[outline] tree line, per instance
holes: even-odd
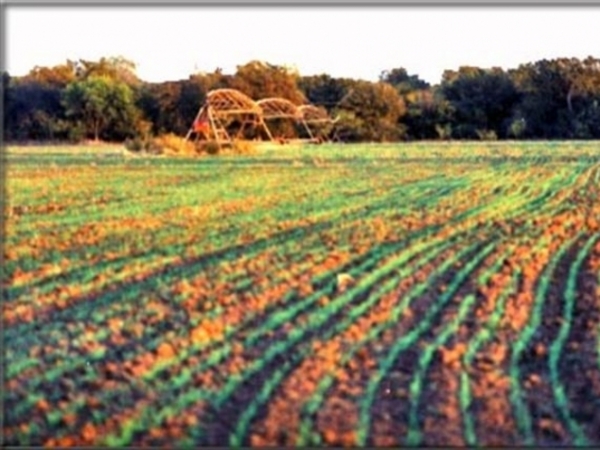
[[[297,104],[308,103],[324,106],[332,116],[337,117],[336,132],[340,139],[347,142],[456,139],[483,140],[510,139],[600,139],[600,60],[590,56],[585,59],[571,58],[544,59],[510,69],[463,66],[456,70],[445,71],[439,84],[431,85],[402,67],[383,71],[376,82],[346,78],[336,78],[327,74],[304,76],[288,68],[257,61],[238,66],[234,74],[226,74],[220,69],[207,73],[196,73],[183,80],[154,83],[142,81],[136,74],[135,64],[122,57],[102,58],[98,61],[77,60],[52,67],[35,67],[26,76],[12,77],[4,71],[2,78],[4,109],[4,141],[87,140],[123,141],[128,138],[172,133],[184,136],[209,91],[218,88],[236,88],[253,98],[283,97]]]

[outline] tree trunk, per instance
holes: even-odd
[[[99,140],[99,136],[100,122],[99,120],[94,122],[94,138],[97,143]]]
[[[572,98],[574,94],[574,87],[575,86],[571,85],[568,92],[567,97],[567,104],[569,112],[570,113],[572,114],[573,112],[572,102]]]

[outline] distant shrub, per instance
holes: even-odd
[[[439,124],[435,124],[435,129],[439,139],[443,140],[447,140],[450,139],[452,134],[452,130],[450,124],[443,125],[443,126]]]
[[[197,145],[196,149],[198,152],[207,154],[212,155],[216,155],[220,153],[221,149],[220,145],[215,141],[210,140],[212,141],[200,141]]]
[[[475,131],[479,139],[485,141],[494,141],[498,139],[496,132],[493,130],[486,130],[488,129],[480,130],[479,129]]]
[[[160,149],[160,153],[166,154],[187,155],[185,156],[198,154],[194,143],[172,133],[159,136],[152,140],[152,144],[158,149]]]
[[[75,144],[80,143],[84,141],[86,137],[86,132],[85,127],[80,123],[78,123],[72,127],[68,131],[68,141]]]
[[[163,154],[165,153],[163,147],[158,143],[157,143],[155,139],[151,139],[147,141],[146,141],[144,145],[144,151],[145,151],[151,154]]]
[[[244,140],[234,140],[231,145],[221,146],[215,140],[193,142],[185,139],[174,134],[170,133],[156,137],[145,139],[138,137],[126,140],[125,145],[126,149],[133,152],[145,152],[157,154],[162,154],[186,156],[209,155],[215,155],[223,153],[236,154],[250,154],[255,152],[255,146],[253,142]]]
[[[214,140],[208,141],[200,141],[197,145],[197,150],[201,153],[212,155],[223,154],[251,154],[255,152],[255,146],[252,141],[244,140],[234,140],[230,145],[228,144],[221,146]]]
[[[129,151],[134,152],[144,152],[158,154],[162,153],[162,149],[158,146],[151,140],[145,140],[139,137],[134,137],[136,138],[127,139],[124,143],[125,148]]]
[[[132,139],[127,139],[124,143],[125,148],[130,151],[135,152],[139,152],[145,149],[144,147],[144,143],[141,138],[137,137]]]
[[[234,140],[233,143],[232,149],[235,154],[251,154],[255,153],[256,149],[255,145],[252,141],[244,140]]]
[[[153,138],[149,136],[145,138],[139,137],[140,136],[131,139],[127,139],[124,144],[126,149],[133,152],[145,152],[153,154],[188,155],[193,155],[197,154],[196,148],[194,144],[186,139],[170,133],[165,135],[158,136]]]
[[[517,139],[523,136],[524,133],[526,129],[526,123],[525,119],[521,118],[519,118],[512,121],[509,127],[509,133],[508,131],[509,136],[510,136]]]

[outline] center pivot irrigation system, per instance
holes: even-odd
[[[242,137],[245,130],[252,128],[256,135],[271,141],[276,139],[268,125],[269,122],[282,119],[291,121],[299,125],[306,137],[298,140],[310,142],[321,142],[325,140],[328,126],[335,124],[339,118],[332,119],[323,107],[308,104],[299,106],[284,98],[268,98],[255,101],[240,91],[233,89],[219,89],[208,92],[206,102],[200,108],[186,136],[187,140],[214,140],[219,146],[226,145],[231,145],[233,140]]]

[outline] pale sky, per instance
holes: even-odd
[[[457,69],[462,65],[511,68],[545,58],[600,56],[600,8],[596,6],[584,7],[390,7],[224,7],[188,6],[167,7],[151,6],[125,7],[103,6],[53,7],[6,6],[6,70],[13,76],[24,75],[35,66],[50,66],[63,63],[68,59],[98,60],[102,56],[123,56],[136,62],[138,76],[147,81],[179,80],[197,71],[211,71],[219,67],[232,74],[237,66],[256,59],[279,65],[293,65],[304,75],[327,73],[333,76],[375,80],[383,70],[401,67],[433,84],[440,82],[443,69]]]

